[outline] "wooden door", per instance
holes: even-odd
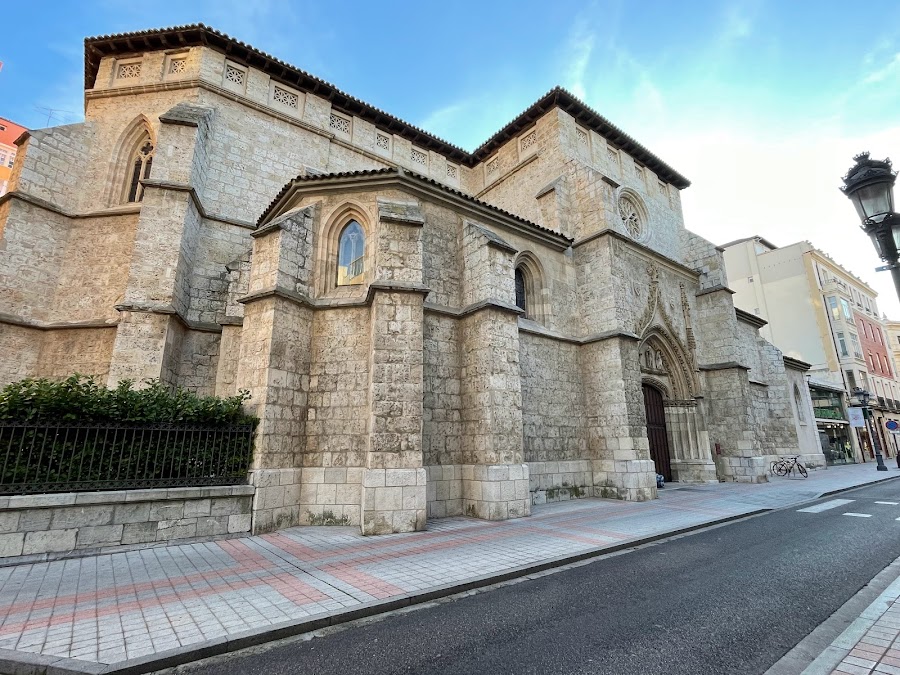
[[[647,434],[649,441],[650,454],[656,466],[657,473],[663,475],[668,483],[672,481],[672,477],[662,392],[653,387],[646,384],[642,386],[645,406],[647,426]]]

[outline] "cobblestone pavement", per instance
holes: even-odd
[[[329,615],[376,601],[424,591],[562,557],[576,555],[756,511],[796,504],[829,492],[899,475],[897,469],[878,475],[872,463],[811,472],[809,479],[776,478],[763,485],[723,484],[666,487],[656,501],[638,503],[588,499],[537,506],[529,518],[498,522],[453,518],[431,521],[427,532],[363,537],[353,528],[321,527],[295,528],[267,535],[171,546],[0,568],[0,649],[109,665],[185,649],[251,631]],[[885,664],[896,654],[883,644]]]

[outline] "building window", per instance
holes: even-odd
[[[840,300],[841,307],[843,311],[844,317],[847,320],[852,320],[852,316],[850,306],[846,299],[842,298]]]
[[[831,312],[834,319],[840,319],[840,312],[838,307],[837,300],[835,296],[829,296],[827,300]]]
[[[850,333],[850,338],[853,349],[854,355],[856,358],[861,359],[863,358],[859,341],[857,335],[853,333]]]
[[[337,282],[338,286],[359,284],[363,283],[365,238],[362,228],[357,221],[352,220],[344,227],[339,238]]]
[[[153,159],[154,148],[148,136],[133,157],[132,161],[127,201],[130,202],[138,202],[142,201],[144,194],[144,189],[140,182],[141,180],[149,178]]]
[[[517,307],[526,312],[526,303],[527,305],[526,293],[525,278],[522,270],[520,267],[515,269],[515,303]]]
[[[298,94],[289,91],[278,86],[274,86],[273,91],[273,101],[287,107],[297,109],[298,107],[299,98]]]
[[[140,61],[136,62],[119,63],[116,73],[116,79],[135,79],[141,77],[141,67],[142,65]]]
[[[837,337],[840,349],[841,356],[845,357],[849,356],[845,339],[844,332],[837,332]]]

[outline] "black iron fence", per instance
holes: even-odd
[[[69,491],[245,484],[252,454],[253,425],[216,426],[212,427],[170,424],[134,425],[108,423],[88,424],[0,423],[0,494],[21,494]]]

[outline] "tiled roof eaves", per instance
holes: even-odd
[[[105,55],[194,46],[206,46],[267,73],[275,79],[328,100],[339,111],[364,118],[386,131],[399,135],[422,147],[440,152],[453,161],[468,164],[471,160],[470,153],[409,123],[346,93],[330,83],[279,59],[203,24],[195,24],[85,38],[85,89],[93,88],[101,58]]]
[[[477,162],[484,161],[496,150],[554,107],[558,107],[573,117],[581,124],[593,130],[653,171],[662,179],[680,189],[685,189],[691,182],[618,127],[562,87],[557,86],[539,99],[521,114],[474,151],[473,156]]]
[[[486,209],[506,218],[514,220],[528,228],[538,231],[544,236],[549,236],[557,240],[559,244],[569,246],[574,240],[551,229],[544,227],[498,207],[478,199],[426,176],[404,169],[396,169],[391,167],[371,170],[303,176],[299,176],[286,184],[265,210],[257,222],[257,226],[264,224],[272,213],[291,191],[293,187],[302,183],[325,183],[349,178],[361,179],[378,176],[404,176],[437,188],[482,208]]]
[[[336,109],[346,114],[360,116],[383,130],[400,136],[421,147],[439,152],[452,161],[471,167],[482,161],[498,148],[556,105],[652,170],[662,179],[680,189],[689,187],[689,181],[619,128],[563,88],[555,87],[471,153],[384,111],[350,95],[330,83],[201,23],[85,38],[85,89],[93,88],[101,58],[105,55],[194,46],[206,46],[267,73],[276,80],[329,100]]]

